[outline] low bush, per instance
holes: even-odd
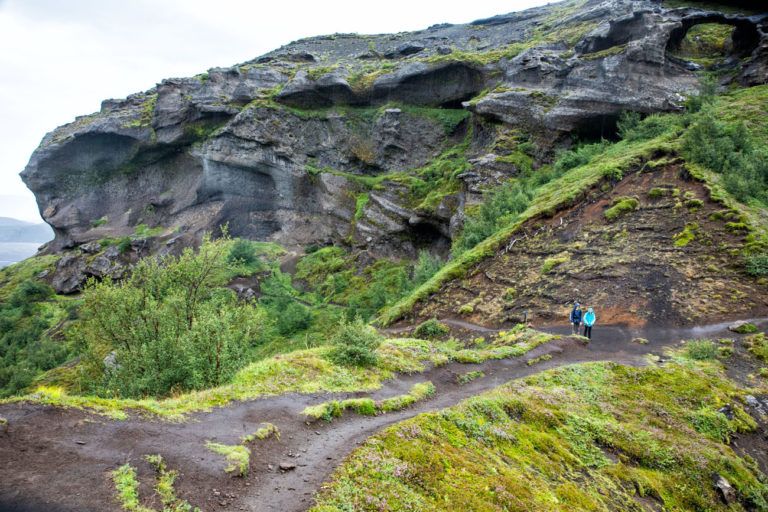
[[[412,282],[413,286],[419,286],[427,281],[441,269],[442,265],[442,261],[439,257],[432,255],[429,251],[421,250],[418,255],[418,260],[414,266]]]
[[[723,175],[723,184],[727,191],[744,203],[754,199],[764,205],[768,200],[768,151],[760,141],[747,128],[743,122],[724,122],[715,118],[714,114],[705,110],[697,116],[697,121],[683,136],[683,153],[687,160],[705,166],[714,171]]]
[[[276,319],[275,324],[280,335],[287,336],[309,328],[312,323],[312,312],[308,307],[294,300],[287,299],[279,301],[275,312]]]
[[[449,327],[435,319],[437,318],[432,318],[418,325],[414,331],[414,336],[421,338],[425,338],[429,339],[442,337],[450,332]]]
[[[259,337],[265,324],[265,312],[249,304],[239,302],[233,291],[222,287],[228,280],[226,260],[228,241],[205,239],[198,252],[188,249],[179,257],[145,258],[135,266],[131,275],[118,284],[106,278],[103,282],[90,281],[84,290],[80,321],[67,333],[71,340],[85,346],[81,387],[85,390],[104,396],[139,397],[147,395],[160,396],[176,391],[207,388],[224,383],[245,363],[247,350]]]
[[[754,254],[747,257],[746,262],[746,267],[747,273],[753,276],[760,277],[768,275],[768,253],[762,253],[758,254]]]
[[[227,257],[227,261],[230,263],[238,263],[250,266],[257,262],[257,258],[253,244],[248,240],[239,238],[233,243],[231,248]]]
[[[718,353],[718,348],[711,340],[693,340],[687,342],[685,348],[685,353],[688,358],[696,360],[701,360],[714,359]]]
[[[338,365],[366,367],[375,365],[378,359],[375,351],[381,343],[382,338],[373,328],[365,324],[359,317],[352,321],[342,319],[330,341],[333,346],[328,355],[329,359]]]
[[[53,288],[42,282],[31,278],[23,280],[15,287],[6,301],[0,301],[0,397],[19,393],[29,386],[40,372],[49,370],[64,362],[71,352],[70,344],[51,339],[49,331],[55,324],[65,318],[65,311],[53,297],[54,293]]]

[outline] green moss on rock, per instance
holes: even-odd
[[[628,213],[635,210],[639,206],[639,202],[636,198],[628,197],[620,197],[613,200],[611,207],[604,212],[605,219],[611,222]]]

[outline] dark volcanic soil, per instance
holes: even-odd
[[[722,319],[765,315],[768,311],[768,287],[745,274],[741,258],[735,255],[743,248],[746,232],[734,230],[734,214],[712,200],[703,185],[689,177],[683,166],[674,163],[651,170],[644,168],[628,174],[620,183],[606,192],[599,188],[592,189],[583,201],[548,218],[536,218],[527,222],[494,257],[485,259],[469,270],[464,278],[449,281],[426,301],[415,306],[413,324],[434,316],[442,318],[459,317],[471,322],[497,326],[510,326],[522,321],[524,314],[538,324],[565,320],[573,300],[595,307],[603,324],[694,326]],[[639,202],[637,208],[608,222],[604,212],[620,198],[634,198]],[[679,246],[679,238],[687,229],[693,237],[687,245]]]
[[[586,346],[570,336],[540,347],[521,358],[492,361],[477,365],[450,364],[421,374],[399,376],[371,395],[376,399],[407,392],[414,383],[431,380],[438,390],[433,398],[399,412],[372,417],[347,414],[331,423],[317,422],[308,425],[299,414],[303,408],[336,397],[365,396],[348,394],[285,395],[238,403],[195,415],[182,424],[137,417],[124,421],[115,421],[82,411],[27,404],[0,406],[0,415],[8,419],[8,430],[0,435],[0,511],[97,511],[120,510],[108,472],[129,461],[138,468],[142,499],[152,496],[153,472],[142,456],[158,453],[164,457],[170,469],[178,470],[177,494],[203,510],[300,511],[311,507],[313,494],[354,447],[379,429],[425,411],[440,409],[514,379],[559,366],[588,361],[608,360],[631,365],[645,364],[647,353],[657,353],[682,339],[726,335],[726,324],[717,325],[691,329],[631,329],[614,326],[596,327],[593,342]],[[251,470],[246,478],[231,477],[223,472],[224,458],[205,449],[206,439],[236,445],[240,436],[254,432],[263,421],[276,424],[282,436],[252,443]],[[471,370],[482,370],[486,376],[460,387],[455,377]],[[765,449],[765,444],[744,440],[746,453]],[[554,358],[529,366],[527,361],[550,353]],[[281,461],[297,465],[295,469],[283,472],[278,469]],[[647,346],[631,342],[636,336],[652,340]],[[482,328],[465,323],[461,325],[469,331]],[[563,332],[566,328],[552,328],[552,332]]]

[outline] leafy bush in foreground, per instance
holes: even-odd
[[[42,371],[48,370],[62,363],[69,354],[69,347],[61,341],[52,340],[48,332],[63,315],[63,311],[51,299],[54,294],[53,289],[45,283],[32,279],[25,279],[16,286],[6,301],[0,301],[0,397],[19,393],[31,384],[34,378]]]
[[[239,303],[233,291],[221,287],[227,282],[226,240],[212,241],[206,238],[197,254],[188,248],[180,257],[146,258],[137,264],[130,277],[119,283],[108,280],[98,283],[92,280],[85,289],[80,321],[70,333],[71,337],[84,343],[87,353],[83,387],[99,394],[132,397],[165,395],[173,391],[205,388],[223,383],[243,364],[246,350],[257,337],[265,322],[263,312],[248,304]]]

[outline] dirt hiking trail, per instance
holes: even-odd
[[[561,339],[542,345],[522,357],[472,364],[453,363],[417,374],[398,376],[373,393],[317,394],[290,394],[235,403],[204,413],[193,414],[182,424],[133,415],[126,421],[116,421],[84,411],[23,403],[0,406],[0,415],[8,420],[8,429],[0,434],[0,512],[96,512],[120,510],[109,473],[128,461],[138,469],[141,499],[155,499],[149,505],[163,509],[153,490],[153,471],[143,458],[147,454],[162,454],[169,468],[180,472],[176,482],[177,495],[205,511],[232,510],[290,512],[307,510],[313,503],[312,496],[354,447],[382,428],[424,412],[438,410],[510,381],[559,366],[592,361],[610,361],[630,365],[644,365],[648,354],[661,355],[663,349],[685,339],[734,336],[725,323],[687,329],[649,328],[630,329],[618,326],[596,326],[592,342],[587,345],[570,335],[570,326],[549,327],[541,330],[567,335]],[[349,412],[330,423],[319,421],[308,424],[300,413],[306,406],[319,404],[330,399],[368,396],[379,399],[407,393],[413,384],[430,380],[436,387],[436,395],[405,410],[370,417]],[[207,440],[238,445],[241,436],[253,433],[264,421],[277,425],[282,436],[251,443],[251,462],[249,474],[243,478],[226,475],[223,457],[205,448]],[[493,330],[457,320],[444,319],[453,328],[480,335]],[[456,377],[470,371],[482,371],[486,376],[460,386]],[[750,320],[765,328],[768,319]],[[633,343],[634,338],[647,338],[648,344]],[[553,356],[547,360],[537,359],[545,355]]]

